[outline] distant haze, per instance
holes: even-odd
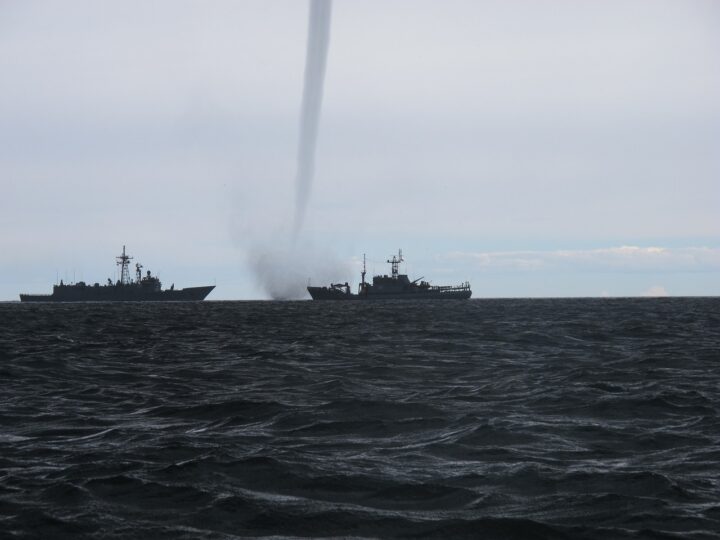
[[[124,244],[137,261],[176,287],[217,283],[211,298],[268,298],[268,272],[255,272],[259,253],[284,254],[270,259],[279,275],[298,275],[294,282],[358,281],[362,253],[368,253],[368,274],[390,271],[384,261],[401,247],[407,262],[400,269],[438,284],[471,281],[475,296],[720,295],[720,4],[714,1],[610,0],[604,2],[431,0],[336,1],[332,10],[332,43],[328,50],[319,122],[306,129],[314,134],[314,179],[297,191],[301,110],[306,71],[309,3],[295,0],[66,2],[8,0],[0,8],[0,300],[16,300],[19,292],[49,292],[55,278],[103,282],[115,273],[114,259]],[[281,251],[301,220],[302,234],[293,253]]]

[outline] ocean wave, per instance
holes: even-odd
[[[0,305],[0,376],[4,395],[0,403],[0,537],[77,538],[136,538],[333,537],[585,539],[606,538],[720,538],[720,408],[718,360],[720,345],[720,300],[699,298],[662,300],[485,300],[462,302],[397,303],[229,302],[165,305]]]

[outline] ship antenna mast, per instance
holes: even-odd
[[[398,267],[400,263],[404,261],[402,255],[402,251],[403,250],[399,249],[398,257],[393,256],[392,260],[385,261],[391,264],[392,274],[392,279],[397,279],[398,275]]]
[[[363,290],[366,282],[365,280],[366,272],[366,256],[367,255],[363,254],[363,269],[361,273],[362,278],[362,282],[363,288]]]
[[[133,258],[126,255],[125,249],[125,245],[123,245],[123,250],[122,255],[116,257],[117,261],[117,265],[121,266],[121,272],[120,283],[123,285],[127,285],[130,283],[129,266],[129,261]]]

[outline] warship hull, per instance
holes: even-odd
[[[133,257],[127,256],[124,245],[122,255],[116,257],[117,264],[120,268],[120,279],[114,283],[109,278],[105,286],[98,283],[91,285],[82,281],[71,284],[64,284],[62,280],[59,285],[54,285],[52,294],[20,294],[21,302],[53,303],[58,302],[160,302],[183,301],[203,301],[216,286],[206,286],[175,289],[174,284],[169,289],[163,290],[161,281],[148,270],[144,277],[141,271],[143,267],[140,263],[135,264],[136,272],[136,280],[131,279],[129,268],[130,261]]]
[[[407,275],[399,273],[399,264],[404,261],[401,249],[398,256],[388,260],[392,270],[391,275],[377,275],[373,277],[372,284],[365,281],[366,271],[365,259],[363,255],[363,268],[361,274],[362,280],[359,285],[357,294],[351,293],[349,282],[332,284],[326,287],[307,286],[307,290],[313,300],[354,301],[399,300],[465,300],[470,298],[472,294],[469,281],[456,286],[434,286],[420,278],[410,281]]]
[[[330,287],[308,287],[308,292],[313,300],[361,301],[392,300],[462,300],[471,298],[471,291],[468,289],[437,291],[418,291],[396,292],[364,294],[355,294],[349,293]]]
[[[107,287],[109,286],[95,287],[91,286],[81,287],[57,287],[53,293],[48,295],[20,294],[21,302],[149,302],[192,301],[203,301],[215,287],[211,286],[194,287],[175,290],[149,291],[134,287],[117,286]]]

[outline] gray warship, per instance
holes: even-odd
[[[108,278],[107,283],[101,286],[98,282],[91,285],[82,281],[71,284],[65,284],[61,281],[59,285],[54,285],[52,294],[20,294],[20,302],[116,302],[120,301],[143,302],[191,301],[202,301],[216,286],[205,286],[180,289],[175,289],[173,284],[169,289],[163,290],[161,281],[148,270],[145,275],[142,275],[142,264],[135,263],[136,279],[132,280],[130,276],[129,264],[132,257],[128,256],[123,245],[123,253],[117,257],[117,265],[121,267],[120,279],[114,283]]]
[[[365,255],[363,255],[363,268],[357,294],[352,293],[348,283],[340,284],[333,284],[323,287],[308,286],[307,289],[313,300],[425,300],[448,299],[470,299],[472,292],[468,281],[456,286],[434,286],[420,278],[411,282],[406,274],[399,274],[399,264],[404,261],[401,249],[397,255],[386,261],[391,265],[391,275],[378,275],[373,277],[372,284],[365,282],[366,266]]]

